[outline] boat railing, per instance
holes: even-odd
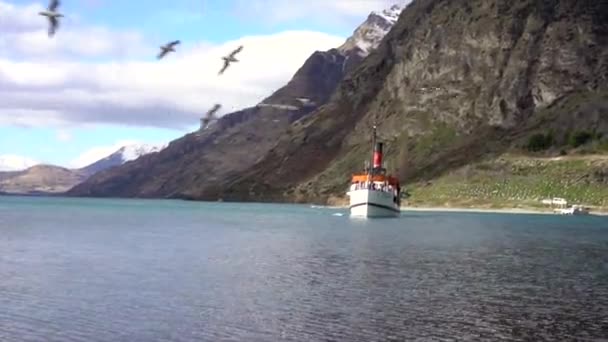
[[[392,193],[396,195],[398,194],[398,192],[397,188],[392,185],[388,184],[379,184],[372,182],[367,182],[361,183],[357,182],[359,183],[353,183],[351,186],[351,191],[362,190],[372,190],[381,191],[389,193]]]

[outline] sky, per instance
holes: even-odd
[[[403,0],[160,0],[138,1],[110,0],[62,0],[58,11],[65,15],[54,37],[47,36],[47,19],[37,14],[47,6],[47,2],[23,0],[0,0],[0,160],[29,164],[45,163],[74,168],[84,166],[106,156],[127,143],[163,144],[198,129],[200,117],[216,103],[222,103],[221,115],[254,105],[286,83],[313,51],[338,47],[373,10],[379,11]],[[245,47],[237,57],[240,61],[219,76],[223,56],[241,44]],[[161,45],[176,39],[181,41],[175,52],[160,60],[155,59]]]

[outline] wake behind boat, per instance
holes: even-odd
[[[397,178],[387,174],[386,170],[383,166],[383,142],[376,142],[376,125],[373,129],[372,144],[373,148],[372,157],[372,167],[366,167],[363,173],[356,174],[352,175],[350,189],[347,194],[350,198],[350,213],[351,217],[400,217],[400,184]]]

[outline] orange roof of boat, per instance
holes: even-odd
[[[382,182],[387,181],[389,185],[397,186],[399,185],[399,181],[396,177],[383,175],[375,175],[372,177],[370,177],[372,182]],[[365,182],[369,181],[368,174],[353,174],[352,177],[351,181],[352,183],[361,182]]]

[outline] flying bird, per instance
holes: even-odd
[[[161,59],[170,52],[175,52],[175,46],[179,44],[180,44],[180,40],[177,40],[170,42],[160,47],[161,51],[158,55],[157,58],[157,59]]]
[[[221,104],[215,104],[206,114],[204,118],[201,118],[201,129],[205,129],[209,124],[211,120],[216,120],[215,113],[221,108]]]
[[[59,20],[57,19],[64,15],[56,11],[60,4],[60,0],[51,0],[47,9],[47,10],[39,12],[39,15],[46,16],[49,21],[48,37],[53,37],[59,25]]]
[[[227,56],[222,57],[223,61],[224,59],[224,64],[222,68],[218,73],[219,75],[223,74],[230,64],[231,63],[236,62],[240,62],[235,57],[236,54],[240,52],[243,48],[243,46],[241,45]]]

